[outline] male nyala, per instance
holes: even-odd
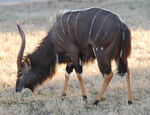
[[[50,30],[47,35],[42,41],[39,46],[35,50],[35,51],[23,57],[25,46],[25,36],[23,31],[18,23],[17,24],[18,29],[21,35],[22,40],[22,44],[18,55],[17,62],[18,72],[16,84],[16,91],[19,92],[23,90],[21,89],[28,88],[34,92],[36,86],[40,85],[48,78],[52,78],[55,72],[56,63],[66,63],[65,85],[63,91],[62,96],[66,96],[68,85],[69,77],[74,68],[80,83],[83,98],[86,99],[87,97],[86,91],[84,86],[82,72],[82,68],[84,64],[94,60],[95,59],[97,60],[99,69],[102,74],[104,78],[102,86],[94,103],[96,105],[100,102],[105,91],[107,87],[113,76],[113,73],[111,69],[111,62],[113,59],[116,61],[118,69],[118,74],[121,76],[126,75],[127,84],[128,92],[128,104],[131,104],[132,102],[130,83],[130,72],[128,66],[128,58],[130,54],[131,50],[131,36],[130,31],[127,26],[127,25],[122,22],[117,15],[109,11],[104,10],[99,8],[92,8],[80,11],[68,12],[58,17]]]

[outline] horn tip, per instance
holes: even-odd
[[[16,21],[16,25],[19,25],[19,23],[20,22]]]

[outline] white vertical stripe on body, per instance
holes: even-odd
[[[102,11],[104,10],[99,9],[101,10],[98,10],[96,14],[95,14],[91,23],[90,30],[89,29],[89,33],[88,42],[91,38],[90,39],[91,35],[91,34],[94,22],[97,16],[97,14],[101,12]]]
[[[70,31],[69,24],[68,23],[70,18],[72,14],[71,12],[68,16],[67,21],[67,25],[69,34],[72,39],[73,39],[73,38]]]
[[[105,23],[105,22],[111,14],[109,14],[108,16],[107,14],[107,18],[106,16],[102,24],[97,32],[97,33],[94,40],[96,40],[98,36],[98,35],[101,31],[103,26]]]
[[[66,32],[65,34],[64,28],[62,22],[62,15],[60,19],[61,25],[61,27],[64,35],[66,38]]]
[[[62,41],[64,40],[62,39],[61,38],[57,32],[56,23],[54,24],[56,36]]]
[[[78,11],[80,12],[78,13],[75,21],[75,35],[78,39],[77,34],[77,28],[76,30],[77,26],[77,23],[79,16],[80,15],[82,11]]]

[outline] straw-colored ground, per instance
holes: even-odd
[[[113,0],[113,3],[109,0],[105,1],[101,1],[95,0],[92,2],[84,0],[82,2],[78,2],[60,1],[56,0],[55,2],[51,1],[47,2],[42,2],[22,4],[2,5],[0,3],[0,73],[0,115],[38,115],[42,114],[46,115],[53,114],[59,115],[84,114],[84,115],[89,114],[99,115],[100,114],[117,114],[121,115],[134,114],[146,115],[150,114],[150,6],[150,0],[131,0]],[[122,78],[116,75],[116,67],[113,61],[112,65],[113,65],[114,76],[107,90],[104,95],[102,102],[96,107],[92,105],[102,84],[103,78],[99,71],[96,61],[84,66],[84,79],[85,85],[87,92],[88,97],[88,101],[86,104],[82,99],[79,83],[74,72],[70,79],[69,84],[69,88],[68,95],[63,101],[61,97],[62,89],[64,82],[65,65],[57,65],[57,72],[52,80],[48,81],[38,88],[34,94],[29,90],[25,90],[24,92],[18,93],[15,92],[16,73],[17,70],[16,65],[16,58],[20,45],[20,37],[15,26],[15,20],[19,20],[26,34],[27,42],[25,53],[33,51],[40,41],[46,34],[56,15],[67,10],[85,8],[93,6],[102,7],[113,11],[117,13],[126,24],[131,28],[132,36],[132,53],[129,59],[129,65],[131,72],[131,80],[132,88],[133,104],[129,106],[127,103],[127,93],[126,82],[125,77]]]

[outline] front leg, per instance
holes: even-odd
[[[65,82],[63,90],[62,96],[66,96],[67,92],[69,79],[70,75],[72,72],[74,67],[73,64],[67,64],[66,69],[65,78]]]
[[[78,74],[77,72],[78,81],[79,80],[82,93],[83,99],[84,100],[88,99],[87,98],[86,91],[84,85],[83,78],[82,74]]]
[[[83,79],[82,69],[82,65],[81,60],[80,60],[78,65],[75,65],[75,69],[78,79],[79,80],[81,89],[83,100],[86,100],[87,98],[86,90],[85,89]]]
[[[62,96],[66,96],[68,88],[69,77],[66,75],[65,76],[65,82],[63,90]]]

